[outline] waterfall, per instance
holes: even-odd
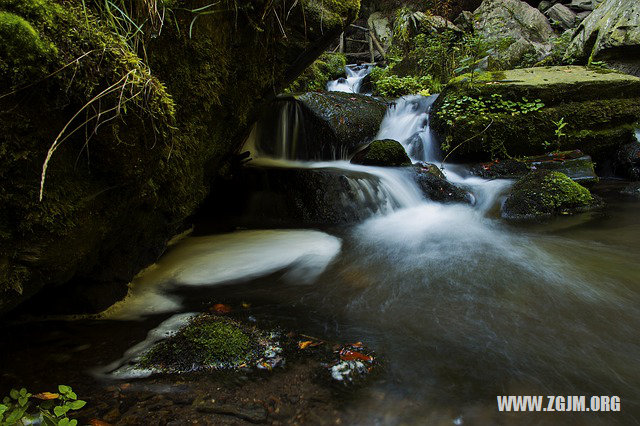
[[[372,67],[371,65],[348,65],[345,69],[347,77],[345,78],[342,77],[336,80],[330,81],[327,84],[326,91],[332,91],[352,93],[359,93],[364,79],[371,71]]]

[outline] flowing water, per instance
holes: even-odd
[[[364,79],[372,70],[372,65],[348,65],[345,69],[347,77],[327,82],[327,91],[332,91],[352,93],[359,93]]]
[[[65,347],[75,347],[85,340],[107,340],[127,329],[127,339],[114,339],[103,356],[84,359],[81,351],[71,360],[100,377],[108,375],[136,351],[219,299],[234,304],[250,300],[254,316],[274,318],[286,326],[340,341],[364,341],[384,359],[385,367],[360,399],[347,408],[356,424],[638,424],[640,417],[640,262],[640,202],[620,198],[615,182],[595,188],[609,203],[604,213],[558,218],[545,224],[515,226],[504,223],[495,214],[511,181],[488,181],[467,176],[463,167],[445,166],[448,178],[474,192],[475,205],[439,204],[424,199],[416,184],[399,170],[352,165],[345,161],[307,162],[267,158],[254,151],[257,161],[279,167],[334,169],[371,175],[373,180],[349,181],[361,191],[361,197],[375,200],[381,207],[373,217],[355,225],[316,230],[262,230],[187,237],[170,247],[165,257],[134,280],[129,297],[108,310],[100,321],[77,321],[61,334]],[[411,97],[399,100],[387,113],[377,137],[400,140],[414,161],[438,162],[438,150],[428,126],[428,111],[434,98]],[[495,395],[518,395],[605,395],[621,396],[622,412],[607,414],[498,414]],[[34,367],[33,375],[57,379],[76,367],[68,360],[57,368]],[[5,373],[18,360],[5,356],[2,369]],[[33,347],[51,349],[50,339]],[[36,364],[35,355],[29,354],[23,359]],[[158,330],[147,336],[149,330],[162,324]]]

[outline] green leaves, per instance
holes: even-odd
[[[51,426],[76,426],[78,422],[74,419],[69,419],[67,416],[68,412],[81,409],[86,405],[85,401],[77,399],[77,396],[70,386],[62,385],[58,386],[59,395],[48,392],[40,393],[34,396],[24,388],[19,390],[13,389],[10,392],[8,397],[3,398],[0,408],[0,425],[10,425],[21,424],[32,421],[33,418],[40,418],[44,420],[44,424]],[[30,403],[32,396],[36,406]]]
[[[541,99],[531,101],[523,97],[521,101],[516,101],[505,99],[499,94],[495,93],[488,97],[480,97],[476,98],[468,96],[452,96],[444,102],[437,114],[451,125],[458,120],[465,120],[470,116],[476,117],[481,119],[490,114],[508,114],[513,116],[521,114],[526,114],[540,110],[545,106]]]

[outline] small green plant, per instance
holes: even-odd
[[[79,410],[85,406],[86,402],[78,399],[70,386],[62,385],[58,385],[58,393],[45,392],[33,395],[24,388],[19,390],[11,389],[9,396],[5,397],[0,404],[0,426],[9,426],[31,424],[43,424],[49,426],[76,426],[78,422],[74,419],[69,419],[67,415],[70,411]]]
[[[490,97],[452,96],[447,99],[437,113],[439,117],[444,119],[450,126],[455,124],[458,120],[467,121],[472,124],[477,120],[483,120],[490,114],[508,114],[514,116],[538,111],[545,106],[541,99],[530,100],[524,97],[519,101],[513,101],[508,99],[504,99],[501,94],[492,94]]]
[[[564,116],[557,121],[551,120],[555,127],[554,133],[556,137],[555,144],[555,151],[559,150],[561,146],[561,142],[564,137],[566,137],[566,132],[565,134],[564,129],[568,123],[564,120]],[[546,150],[550,150],[554,144],[548,141],[543,142],[543,146]]]

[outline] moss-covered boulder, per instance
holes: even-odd
[[[337,79],[345,75],[346,58],[344,54],[340,53],[325,53],[310,65],[286,90],[285,92],[296,93],[325,90],[326,86],[329,81]]]
[[[523,69],[461,76],[450,82],[434,105],[430,125],[443,139],[443,149],[453,159],[473,161],[536,155],[553,149],[561,151],[579,149],[599,162],[612,156],[619,147],[633,140],[633,125],[640,117],[640,78],[613,72],[604,72],[576,66]]]
[[[535,170],[551,170],[561,172],[577,182],[597,182],[599,179],[595,172],[594,164],[590,157],[585,155],[580,150],[575,151],[557,152],[550,153],[542,156],[533,156],[518,158],[513,158],[474,165],[470,170],[472,174],[488,179],[503,178],[513,179],[521,177],[530,171]]]
[[[377,140],[372,142],[365,148],[360,151],[351,159],[351,163],[374,166],[388,166],[393,167],[408,166],[412,164],[403,146],[397,141],[389,139]]]
[[[359,0],[331,1],[304,0],[291,6],[267,1],[237,1],[230,10],[225,3],[180,0],[162,3],[164,21],[153,7],[136,7],[127,14],[143,31],[126,32],[128,23],[118,26],[98,2],[39,0],[0,0],[0,191],[0,314],[43,289],[70,283],[64,290],[54,289],[49,296],[59,296],[66,302],[72,299],[76,309],[100,310],[126,293],[126,284],[132,276],[162,253],[169,238],[185,226],[185,221],[205,198],[212,180],[229,170],[228,162],[243,140],[256,113],[299,75],[357,15]],[[118,0],[115,4],[125,7],[130,3]],[[47,296],[43,302],[58,304]],[[107,292],[89,293],[101,287]]]
[[[625,0],[605,0],[583,21],[573,35],[573,39],[565,54],[565,60],[576,60],[585,63],[592,61],[605,61],[612,66],[625,72],[640,76],[640,2]]]
[[[158,343],[142,356],[140,363],[141,367],[167,372],[180,372],[207,369],[233,368],[249,361],[257,347],[256,336],[240,324],[227,318],[210,315],[200,315],[191,320],[188,324],[174,335]]]
[[[502,208],[502,216],[507,219],[527,219],[542,218],[560,214],[573,214],[587,211],[600,207],[602,203],[598,198],[592,195],[588,189],[575,182],[565,175],[559,172],[543,170],[538,170],[529,173],[519,180],[512,188]]]

